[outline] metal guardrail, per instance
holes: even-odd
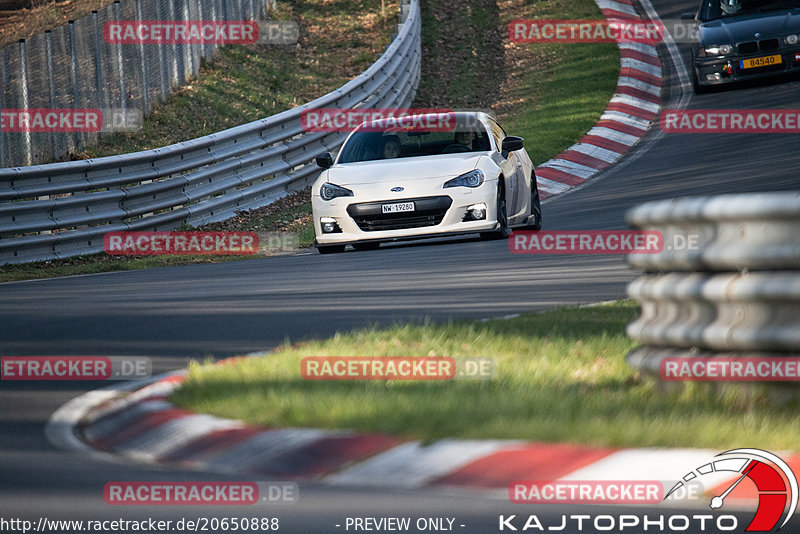
[[[637,229],[663,232],[665,248],[661,253],[629,255],[628,263],[649,272],[628,285],[628,295],[640,302],[642,313],[627,328],[628,336],[645,345],[628,354],[628,362],[636,368],[658,371],[660,361],[667,356],[707,357],[723,352],[726,356],[800,354],[800,205],[800,191],[678,199],[646,203],[628,212],[626,221]],[[675,242],[694,246],[674,247]]]
[[[340,146],[347,134],[338,132],[305,133],[300,119],[304,111],[319,108],[387,108],[408,106],[413,99],[419,82],[421,56],[419,0],[403,0],[397,35],[382,56],[364,72],[340,88],[309,103],[273,116],[196,139],[146,151],[96,159],[0,170],[0,265],[60,258],[102,251],[104,233],[112,231],[156,231],[223,220],[240,211],[262,206],[312,182],[320,170],[312,163],[315,157]]]

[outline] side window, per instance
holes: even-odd
[[[489,123],[498,151],[501,148],[503,139],[507,136],[505,132],[499,124],[493,120],[489,118]]]

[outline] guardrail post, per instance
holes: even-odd
[[[97,95],[97,108],[102,109],[106,107],[105,102],[105,87],[102,69],[102,54],[101,49],[102,43],[102,39],[100,35],[98,20],[98,11],[94,10],[92,12],[92,19],[94,38],[94,46],[96,73]]]
[[[196,20],[205,20],[203,10],[202,0],[196,0],[195,6],[196,6],[197,17],[192,17]],[[199,50],[199,58],[206,58],[206,50],[208,46],[207,44],[201,42],[201,44],[198,44]]]
[[[116,46],[117,66],[119,74],[120,98],[120,105],[122,113],[126,115],[127,109],[127,93],[126,89],[124,64],[122,52],[123,44],[119,43]],[[118,22],[121,20],[120,0],[115,0],[113,7],[113,12],[114,20]]]
[[[185,67],[183,55],[183,46],[177,43],[173,43],[174,59],[174,83],[177,85],[182,85],[186,79],[185,74]],[[175,2],[179,0],[167,0],[166,5],[168,9],[169,16],[169,20],[176,20]]]
[[[80,96],[78,76],[78,63],[76,47],[76,37],[74,25],[74,20],[68,20],[68,30],[70,45],[70,73],[72,81],[72,88],[74,103],[74,107],[78,108],[80,105]],[[74,136],[76,140],[76,147],[78,151],[83,151],[83,134],[75,131]]]
[[[157,49],[158,57],[160,81],[160,100],[164,103],[169,95],[169,89],[167,82],[167,74],[166,65],[164,59],[164,54],[163,45],[156,45]],[[156,9],[160,18],[160,7],[161,3],[160,1],[156,1]]]
[[[228,9],[228,1],[226,0],[222,0],[223,12],[223,16],[226,21],[230,20],[230,17]]]
[[[49,95],[49,105],[51,109],[56,107],[54,72],[52,48],[52,39],[51,30],[46,30],[45,33],[46,60],[48,73]],[[51,132],[52,150],[52,156],[54,160],[58,158],[60,154],[59,143],[59,134],[56,132]]]
[[[139,46],[141,61],[141,71],[143,106],[145,115],[149,114],[151,108],[151,104],[149,92],[149,71],[147,63],[144,44],[141,42],[137,45]],[[142,0],[136,0],[137,20],[142,21],[143,20],[142,13]]]
[[[182,47],[184,52],[184,56],[185,66],[187,69],[188,74],[186,77],[186,81],[194,75],[195,71],[194,67],[193,46],[189,44],[183,44]],[[182,20],[186,21],[190,20],[189,12],[188,8],[188,4],[185,0],[183,3],[183,18]]]
[[[2,88],[7,88],[10,84],[10,75],[8,65],[8,54],[6,50],[0,50],[0,54],[2,54],[2,64],[0,64],[0,82],[2,82]],[[11,165],[9,159],[6,133],[0,127],[0,167],[6,167]],[[4,97],[5,91],[0,88],[0,110],[5,107]]]
[[[29,107],[27,64],[27,58],[26,43],[25,39],[19,39],[20,65],[20,69],[21,83],[20,88],[21,94],[22,108],[28,111]],[[25,152],[24,157],[25,165],[32,165],[32,155],[31,136],[30,131],[24,131],[24,138]]]

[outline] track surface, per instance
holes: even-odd
[[[509,254],[506,243],[461,239],[391,246],[375,251],[325,256],[311,254],[279,258],[98,275],[0,285],[0,355],[145,355],[153,357],[155,372],[183,367],[188,358],[221,357],[270,347],[291,340],[326,336],[338,330],[391,321],[493,316],[561,305],[620,298],[633,275],[621,257],[519,256]],[[625,162],[576,191],[545,203],[545,229],[622,229],[625,209],[644,201],[678,196],[799,189],[797,138],[789,135],[659,135],[656,129]],[[158,469],[55,450],[45,440],[43,429],[49,415],[66,401],[100,383],[1,382],[0,391],[0,517],[88,519],[219,516],[242,515],[242,509],[109,507],[102,501],[102,485],[112,480],[209,480],[218,476]],[[504,501],[474,497],[349,490],[303,485],[300,503],[291,507],[248,509],[245,514],[280,517],[283,532],[345,532],[333,526],[348,516],[455,516],[458,532],[496,532],[498,514],[535,514],[559,524],[559,514],[579,512],[576,507],[513,506]],[[692,97],[689,108],[796,108],[800,81],[790,81]],[[673,18],[696,7],[696,2],[659,0],[654,4],[662,18]],[[673,99],[678,93],[673,69],[667,69]],[[800,521],[792,520],[783,531],[797,531]],[[686,61],[689,49],[680,47]]]

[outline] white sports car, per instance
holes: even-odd
[[[541,228],[541,210],[538,189],[532,163],[523,146],[523,138],[506,135],[501,126],[486,114],[478,112],[419,115],[397,119],[384,119],[362,124],[350,133],[334,161],[329,152],[317,158],[317,164],[324,169],[312,188],[313,218],[316,236],[315,244],[320,253],[342,252],[348,243],[358,250],[376,248],[382,242],[459,234],[479,233],[485,239],[506,238],[512,227]]]

